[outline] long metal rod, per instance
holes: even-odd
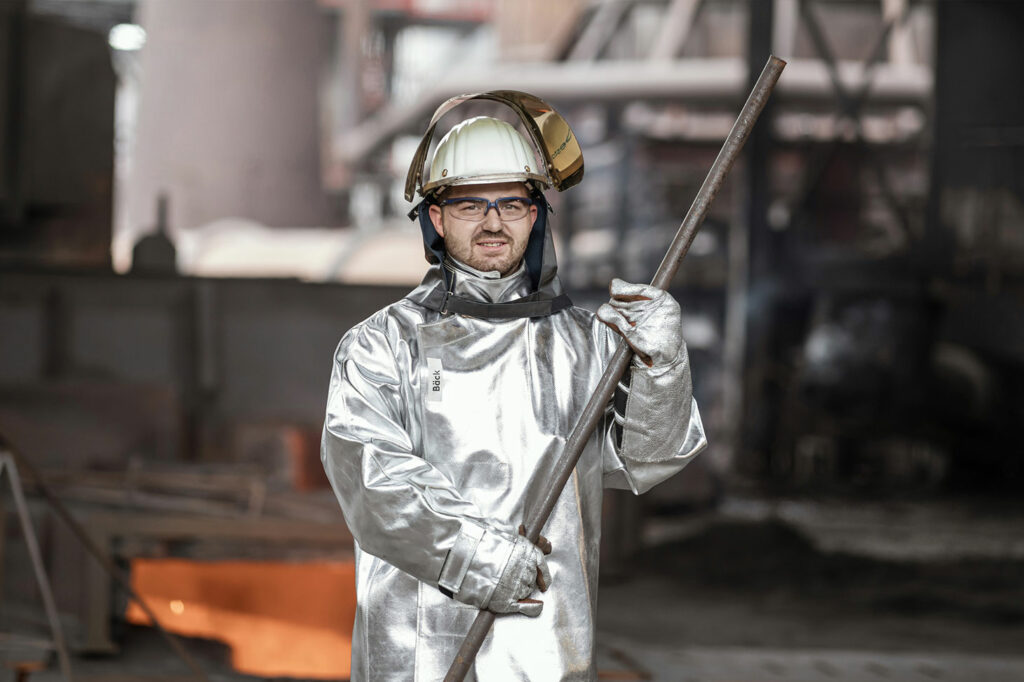
[[[57,514],[68,526],[84,547],[105,570],[143,610],[174,651],[191,670],[198,679],[204,682],[211,682],[204,670],[187,651],[178,639],[163,627],[153,611],[131,586],[129,578],[113,563],[88,535],[63,504],[44,482],[41,476],[28,459],[23,455],[0,434],[0,449],[9,452],[22,470],[26,471],[32,478],[35,485]]]
[[[0,448],[0,478],[5,467],[6,468],[15,505],[20,521],[24,541],[28,550],[48,621],[50,626],[61,672],[65,682],[72,682],[73,678],[67,647],[49,580],[31,521],[14,458],[9,452]]]
[[[739,154],[785,65],[783,60],[771,55],[677,232],[651,283],[658,288],[666,289],[673,279],[725,178]],[[536,542],[589,439],[599,423],[632,354],[627,344],[621,340],[593,394],[568,438],[551,477],[545,480],[543,493],[525,521],[526,537],[532,542]],[[495,619],[494,612],[481,610],[475,619],[445,677],[445,682],[461,682],[467,674]]]

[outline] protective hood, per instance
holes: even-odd
[[[454,278],[467,275],[456,274],[443,266],[446,254],[443,238],[436,232],[429,216],[430,199],[418,204],[415,214],[423,236],[426,259],[433,264],[420,285],[405,298],[444,314],[453,313],[483,318],[500,319],[547,316],[571,306],[572,302],[564,292],[557,276],[557,265],[553,241],[548,219],[550,208],[544,196],[538,192],[531,195],[538,206],[537,218],[533,226],[523,258],[530,281],[531,293],[518,299],[502,302],[490,302],[474,300],[455,293]]]

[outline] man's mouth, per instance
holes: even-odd
[[[488,241],[480,241],[476,242],[477,245],[486,248],[498,248],[503,246],[507,243],[505,241],[497,240],[492,240]]]

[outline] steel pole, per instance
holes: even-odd
[[[0,445],[0,477],[6,465],[12,494],[22,529],[22,535],[28,550],[47,618],[50,626],[61,672],[65,682],[73,682],[70,660],[67,647],[48,576],[24,496],[19,474],[13,456]]]
[[[658,288],[667,289],[687,252],[726,176],[739,154],[785,65],[783,60],[771,55],[724,143],[705,180],[692,203],[651,283]],[[545,481],[543,493],[525,521],[526,537],[535,544],[587,442],[599,423],[619,381],[632,356],[630,347],[620,339],[617,349],[570,435],[550,477]],[[481,610],[474,621],[445,677],[445,682],[461,682],[467,674],[495,618],[493,611]]]

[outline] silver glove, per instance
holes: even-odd
[[[542,550],[521,535],[517,535],[509,559],[494,591],[487,608],[495,613],[518,613],[531,617],[538,617],[544,605],[540,600],[526,599],[536,588],[545,591],[551,582],[551,574]]]
[[[611,299],[597,310],[597,317],[622,335],[639,359],[649,367],[669,365],[676,360],[682,343],[680,307],[673,297],[665,291],[649,285],[629,283],[616,278],[612,280],[610,287]]]

